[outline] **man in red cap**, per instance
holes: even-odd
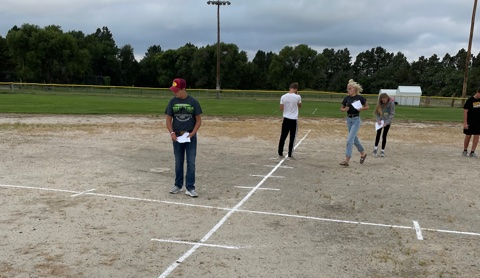
[[[186,80],[179,78],[174,79],[170,90],[174,93],[174,97],[170,100],[165,110],[166,118],[166,126],[170,134],[172,140],[175,159],[175,183],[169,192],[175,194],[181,191],[185,182],[186,194],[192,197],[198,197],[195,187],[195,164],[197,144],[197,132],[201,125],[201,118],[202,110],[198,101],[193,97],[188,95],[186,91]],[[184,180],[184,167],[185,155],[186,156],[187,170]]]

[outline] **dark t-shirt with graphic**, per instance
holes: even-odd
[[[165,114],[172,116],[173,120],[172,127],[174,132],[185,131],[192,131],[196,123],[196,119],[195,116],[202,114],[202,110],[198,101],[194,98],[189,95],[184,99],[180,99],[175,97],[170,100],[165,110]]]
[[[467,110],[467,124],[470,126],[480,127],[480,99],[476,99],[476,98],[472,96],[466,101],[463,108]]]

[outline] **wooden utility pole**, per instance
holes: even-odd
[[[477,0],[474,0],[474,5],[472,15],[470,33],[468,47],[465,65],[464,76],[463,86],[462,91],[462,98],[466,98],[466,94],[468,77],[469,65],[470,64],[471,48],[472,43],[474,28],[475,16],[476,14]],[[462,107],[464,103],[464,99],[462,99]]]

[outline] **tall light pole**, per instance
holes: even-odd
[[[220,48],[220,6],[223,5],[229,5],[232,3],[229,1],[221,1],[218,0],[214,1],[208,1],[207,4],[210,5],[216,5],[217,7],[217,55],[216,84],[216,90],[217,94],[216,97],[219,98],[220,94],[220,55],[221,57]]]
[[[468,77],[468,71],[470,62],[471,48],[473,35],[475,18],[477,4],[477,0],[474,0],[474,4],[472,14],[471,24],[469,40],[465,66],[464,77],[462,92],[461,98],[465,98],[466,97],[466,93]],[[462,106],[464,103],[464,99],[462,99]]]

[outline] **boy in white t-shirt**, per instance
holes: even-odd
[[[298,129],[298,123],[297,125],[299,108],[302,106],[301,97],[298,93],[298,83],[295,82],[291,84],[289,88],[289,92],[283,95],[280,100],[280,110],[283,111],[283,118],[281,134],[279,142],[278,151],[279,158],[283,158],[283,151],[286,139],[289,134],[290,134],[288,150],[288,159],[294,159],[293,154],[293,149],[295,141],[296,134]]]

